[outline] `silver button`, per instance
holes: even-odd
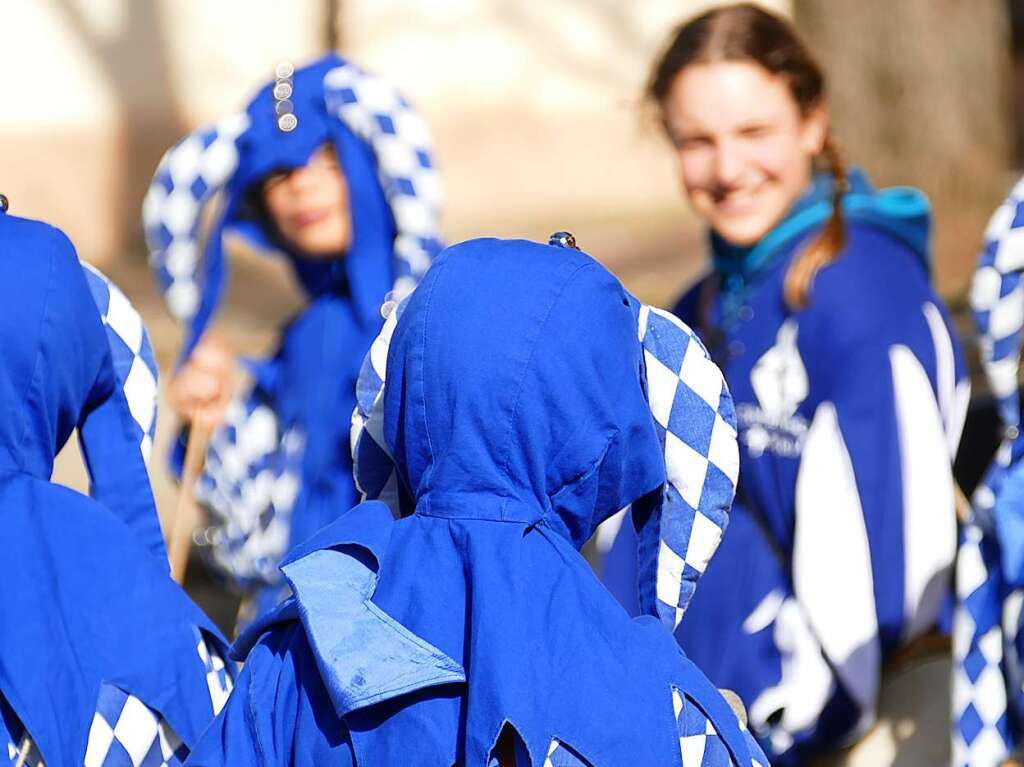
[[[280,100],[275,103],[275,113],[279,116],[294,113],[294,105],[290,100],[284,99],[286,100]]]
[[[298,121],[295,115],[291,113],[283,114],[278,118],[277,124],[280,131],[287,133],[292,131],[297,127]]]
[[[744,322],[748,322],[753,319],[754,315],[754,310],[748,305],[742,305],[738,311],[738,318]]]
[[[734,339],[729,342],[728,348],[731,355],[735,357],[740,356],[745,353],[745,345],[740,341]]]
[[[276,78],[282,80],[290,78],[293,76],[295,70],[293,64],[288,61],[284,61],[277,64],[275,68],[275,74]]]
[[[291,81],[278,81],[273,88],[273,95],[275,99],[280,100],[288,99],[292,96],[293,88]]]
[[[380,313],[383,319],[387,320],[396,307],[398,303],[395,297],[395,291],[388,291],[384,297],[383,303],[380,308]]]

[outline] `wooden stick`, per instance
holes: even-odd
[[[17,760],[14,767],[23,767],[26,763],[28,756],[32,746],[32,741],[27,732],[23,737],[19,751]]]
[[[953,486],[956,515],[958,520],[961,524],[965,523],[970,519],[971,513],[971,503],[964,493],[957,482],[954,481]]]
[[[213,429],[213,420],[198,416],[192,423],[186,448],[182,482],[174,515],[172,521],[168,550],[172,577],[179,585],[184,583],[192,537],[194,531],[199,521],[199,510],[195,495],[195,486],[204,467],[207,450]]]

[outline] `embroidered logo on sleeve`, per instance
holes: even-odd
[[[767,452],[786,457],[799,456],[808,427],[807,419],[797,413],[800,404],[806,399],[809,389],[808,376],[797,347],[797,323],[788,319],[779,329],[775,344],[758,359],[750,374],[751,382],[758,404],[737,403],[737,416],[741,441],[745,444],[751,456],[757,457]]]

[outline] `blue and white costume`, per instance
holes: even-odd
[[[214,316],[227,281],[224,238],[237,235],[259,249],[282,251],[311,303],[283,329],[279,347],[270,359],[249,362],[252,386],[230,406],[225,422],[212,437],[206,468],[196,493],[212,514],[210,554],[215,565],[239,586],[261,588],[258,613],[275,605],[284,589],[278,566],[285,552],[356,503],[345,421],[336,414],[352,412],[359,365],[382,323],[380,308],[389,292],[398,298],[411,291],[439,248],[438,224],[440,190],[425,122],[392,87],[333,54],[294,72],[286,64],[243,112],[187,137],[165,154],[146,199],[143,214],[154,269],[171,312],[187,327],[182,359],[188,356]],[[349,190],[353,240],[347,252],[332,260],[308,260],[289,252],[257,201],[260,183],[270,174],[304,166],[316,149],[333,144]],[[201,217],[209,202],[216,199],[221,206],[203,247],[200,243]],[[181,443],[174,461],[181,463]]]
[[[1005,435],[992,464],[973,498],[971,516],[962,527],[957,567],[957,606],[954,616],[953,748],[954,767],[989,767],[1024,745],[1024,633],[1020,632],[1024,589],[1024,440],[1020,436],[1019,378],[1024,301],[1024,182],[1019,182],[989,222],[970,297],[980,334],[980,351],[986,377],[998,404]]]
[[[357,481],[368,499],[291,553],[282,569],[296,595],[241,638],[233,651],[247,662],[230,701],[193,754],[192,764],[493,765],[493,747],[505,725],[515,730],[517,766],[766,765],[766,760],[719,694],[670,636],[681,594],[692,592],[690,558],[706,562],[718,541],[733,495],[737,461],[733,409],[723,378],[695,337],[672,316],[639,304],[606,269],[575,249],[487,239],[444,250],[418,290],[390,316],[364,367],[352,429]],[[631,620],[593,574],[579,550],[602,520],[630,505],[640,531],[644,617]]]
[[[145,464],[155,422],[156,367],[142,321],[122,293],[92,268],[83,268],[66,236],[45,224],[0,214],[0,298],[6,309],[0,322],[0,397],[6,406],[0,422],[0,506],[3,510],[0,649],[0,764],[15,763],[23,751],[29,764],[71,765],[162,764],[178,764],[226,699],[232,675],[224,660],[227,648],[217,629],[170,579],[165,550]],[[49,481],[55,456],[76,428],[90,481],[90,498]]]
[[[677,636],[685,650],[716,684],[736,691],[747,705],[753,730],[768,743],[777,764],[802,763],[808,755],[840,747],[873,723],[883,663],[899,648],[934,628],[948,595],[957,540],[952,467],[969,393],[962,355],[945,308],[930,285],[927,245],[929,205],[920,193],[907,189],[877,192],[856,172],[843,204],[849,239],[836,260],[816,276],[808,308],[793,313],[783,304],[783,278],[792,260],[831,214],[831,178],[821,175],[778,227],[750,249],[735,249],[712,235],[714,274],[682,299],[675,312],[701,330],[735,397],[739,432],[741,479],[728,533]],[[627,594],[629,567],[624,565],[614,546],[605,577],[613,591]]]

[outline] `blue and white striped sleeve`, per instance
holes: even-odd
[[[156,425],[157,391],[157,368],[148,334],[139,314],[120,290],[93,267],[83,266],[82,273],[102,322],[110,354],[114,390],[91,406],[78,427],[81,450],[90,479],[90,495],[121,517],[155,555],[166,562],[166,550],[146,467]]]
[[[874,716],[883,653],[932,629],[949,592],[951,569],[957,547],[952,463],[964,418],[969,390],[962,361],[947,317],[937,304],[926,300],[922,305],[899,307],[883,327],[873,324],[869,333],[854,332],[807,360],[816,370],[817,404],[806,435],[796,479],[792,575],[794,592],[822,649],[843,688],[862,713],[861,727],[868,725]],[[858,310],[871,314],[871,305]]]
[[[970,301],[980,334],[979,347],[985,373],[993,393],[999,401],[1000,416],[1007,427],[1019,426],[1020,410],[1017,394],[1024,313],[1024,181],[1022,178],[992,216],[986,230],[984,245],[979,256],[970,294]]]

